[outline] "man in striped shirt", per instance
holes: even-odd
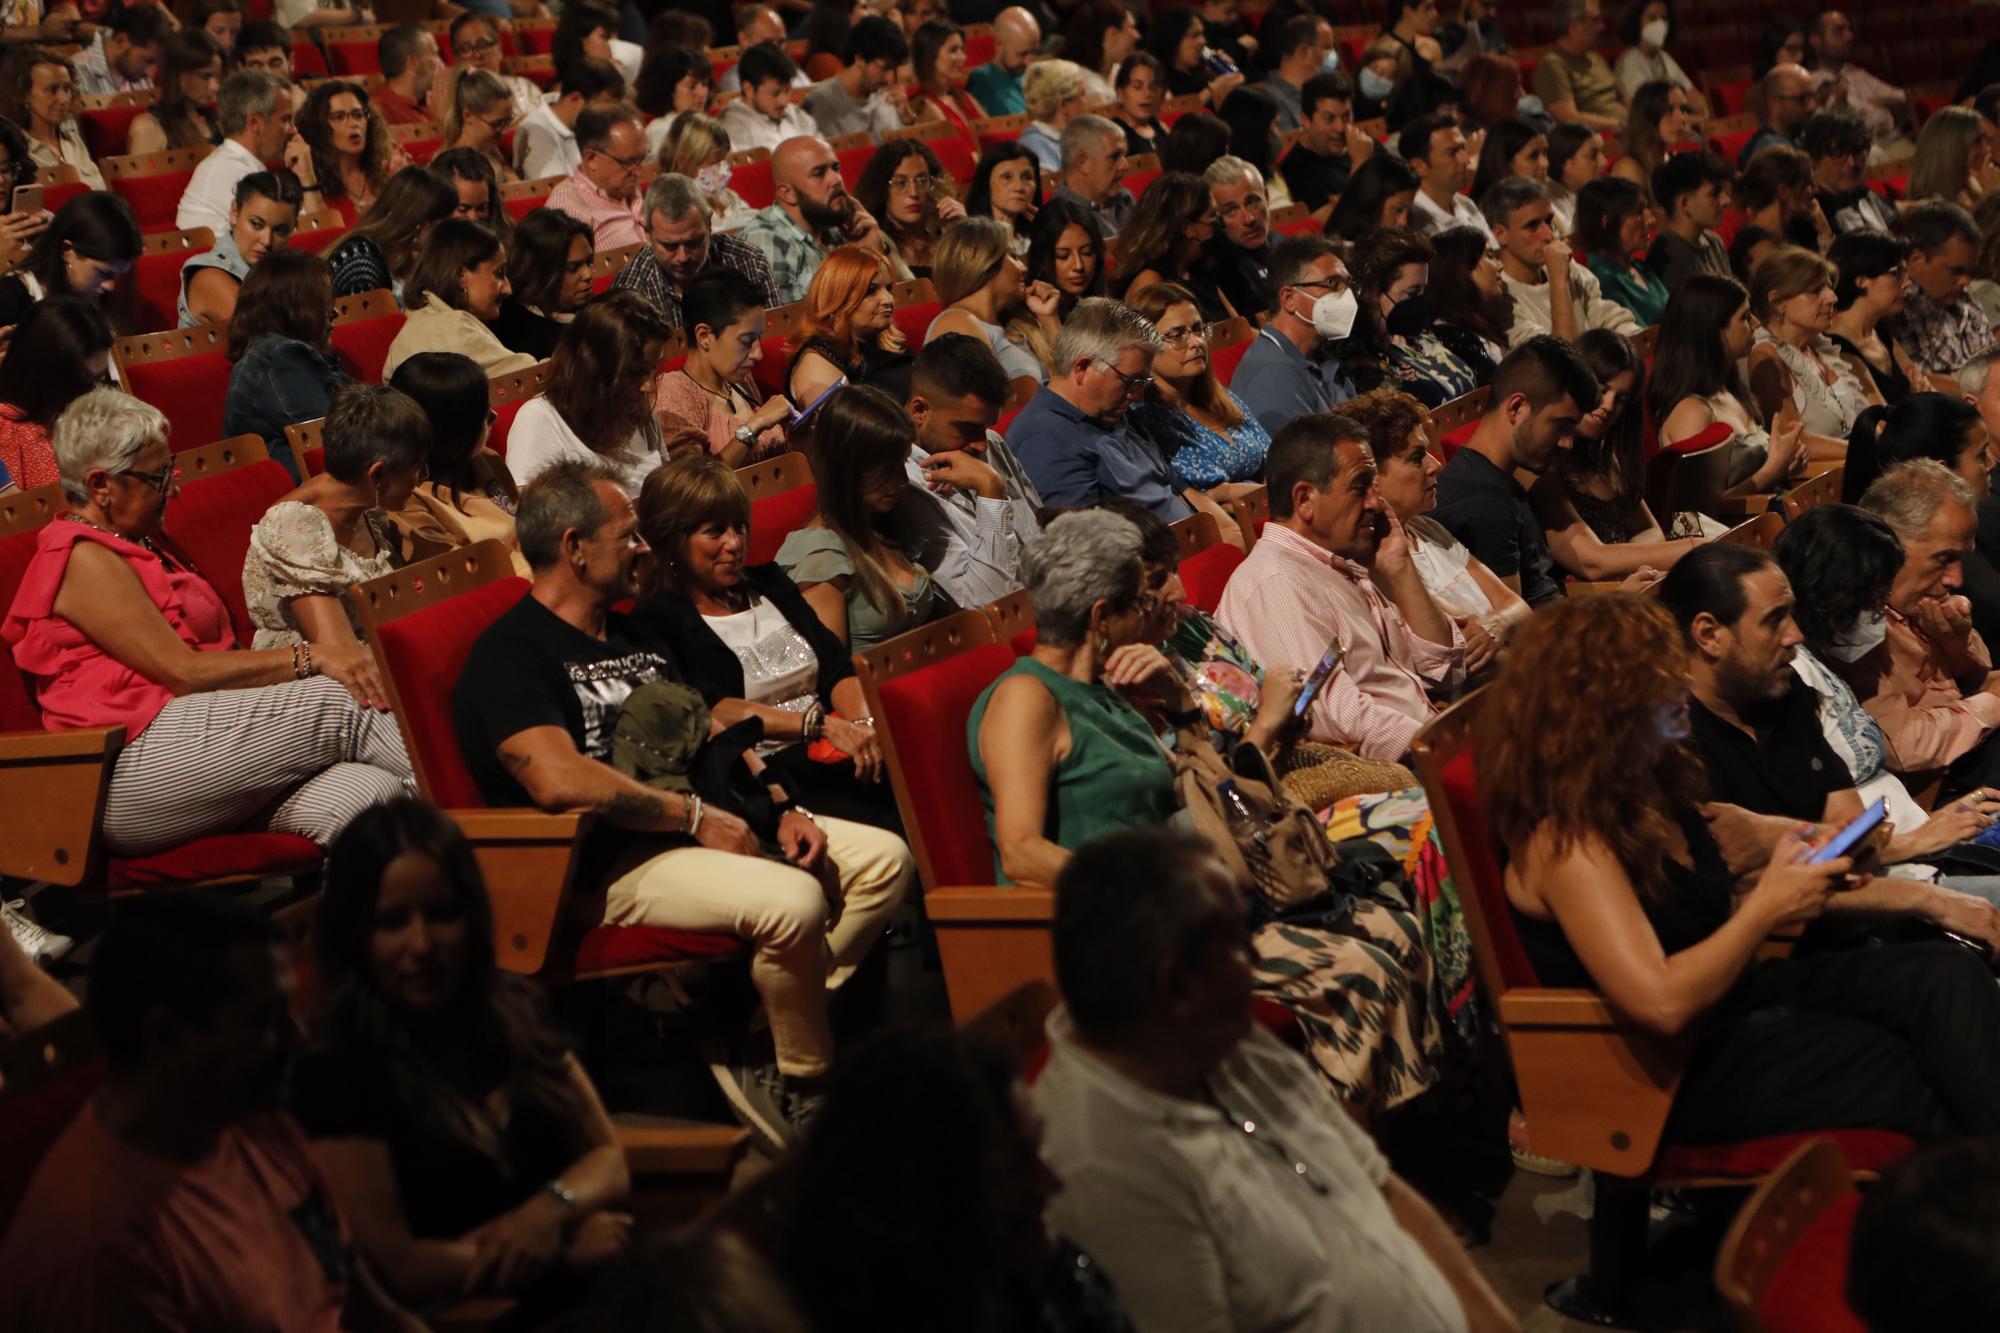
[[[1306,713],[1310,738],[1353,749],[1370,758],[1398,761],[1433,710],[1429,692],[1449,686],[1462,674],[1464,641],[1456,623],[1435,604],[1418,574],[1406,534],[1381,497],[1365,428],[1338,412],[1298,416],[1275,434],[1265,467],[1272,514],[1262,538],[1230,580],[1218,607],[1218,619],[1267,670],[1288,666],[1306,676],[1333,643],[1341,649],[1339,662]]]

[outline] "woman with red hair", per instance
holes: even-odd
[[[903,335],[893,324],[892,272],[882,252],[858,244],[835,248],[814,275],[804,301],[804,315],[790,343],[791,362],[787,374],[788,397],[803,409],[836,383],[873,385],[900,403],[907,398],[911,361]]]

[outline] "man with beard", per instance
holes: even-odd
[[[830,250],[852,242],[887,251],[890,247],[875,218],[849,194],[840,174],[838,158],[823,139],[803,135],[780,144],[771,158],[775,203],[759,211],[740,233],[741,239],[759,249],[769,261],[776,304],[788,304],[804,299],[812,277]]]
[[[1822,212],[1837,234],[1864,231],[1887,235],[1893,228],[1898,215],[1896,207],[1863,180],[1863,169],[1869,157],[1871,138],[1859,115],[1845,107],[1829,107],[1816,111],[1805,121],[1799,136],[1799,145],[1811,161],[1815,193]]]
[[[1586,407],[1597,404],[1600,390],[1594,375],[1570,343],[1549,334],[1528,339],[1506,356],[1495,371],[1488,408],[1469,441],[1455,453],[1439,475],[1437,506],[1432,516],[1532,607],[1562,595],[1546,533],[1515,471],[1544,472],[1570,441]]]
[[[1269,260],[1272,244],[1270,237],[1268,197],[1263,176],[1253,164],[1234,156],[1225,156],[1210,164],[1203,174],[1224,232],[1210,247],[1209,257],[1215,264],[1216,279],[1234,310],[1253,311],[1264,305],[1268,295]]]
[[[718,273],[735,273],[749,282],[763,308],[779,304],[774,293],[769,263],[758,248],[731,234],[712,234],[709,209],[695,182],[684,175],[671,173],[658,176],[646,190],[644,205],[649,241],[614,278],[612,288],[635,290],[658,307],[671,327],[683,328],[682,297],[696,279]]]

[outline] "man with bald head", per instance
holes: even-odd
[[[1766,106],[1765,119],[1739,155],[1739,169],[1761,149],[1775,145],[1799,148],[1797,137],[1806,120],[1818,106],[1818,91],[1810,73],[1796,63],[1775,65],[1762,81],[1762,93]]]
[[[639,244],[647,239],[640,192],[640,176],[649,154],[640,113],[629,104],[621,103],[603,107],[587,107],[577,118],[575,129],[582,160],[574,172],[552,189],[546,204],[591,226],[597,252]]]
[[[759,249],[770,262],[774,295],[779,305],[803,300],[814,272],[833,248],[855,242],[886,252],[888,243],[875,218],[848,192],[840,174],[837,157],[823,139],[803,135],[781,143],[771,157],[775,203],[757,212],[739,236]]]
[[[1027,67],[1041,46],[1042,32],[1036,18],[1027,9],[1016,6],[1002,10],[993,22],[997,50],[992,61],[973,70],[966,82],[967,89],[990,117],[1025,113],[1023,77]]]

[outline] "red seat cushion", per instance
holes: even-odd
[[[876,151],[874,146],[866,145],[858,147],[840,150],[837,154],[842,178],[850,192],[857,190],[860,178]]]
[[[776,334],[765,337],[760,343],[761,357],[753,369],[753,376],[766,397],[779,396],[786,392],[791,356],[788,346],[790,335]]]
[[[141,255],[134,267],[132,284],[134,324],[130,331],[135,334],[156,332],[177,328],[179,321],[178,305],[182,284],[182,267],[188,259],[213,247],[203,247],[163,253]]]
[[[129,126],[139,113],[151,108],[137,105],[79,109],[76,114],[83,137],[93,159],[124,155],[127,150]]]
[[[107,182],[112,190],[129,202],[143,231],[173,230],[179,202],[193,173],[193,168],[137,177],[111,177]]]
[[[578,972],[637,967],[677,961],[733,957],[745,951],[740,939],[723,933],[682,931],[653,927],[627,927],[599,926],[583,933],[567,970]]]
[[[767,158],[734,167],[730,176],[730,186],[751,208],[766,208],[776,200],[771,160]]]
[[[343,364],[356,379],[371,383],[381,383],[388,350],[407,318],[401,311],[392,311],[381,315],[334,326],[332,345],[340,355]]]
[[[299,78],[316,77],[327,77],[330,72],[325,59],[317,44],[309,38],[294,38],[292,49],[292,65],[294,76]]]
[[[12,655],[0,644],[0,732],[42,731],[40,715],[30,698],[26,682],[16,667]],[[0,618],[12,604],[36,549],[36,533],[31,531],[0,538]]]
[[[1199,552],[1180,563],[1179,573],[1189,603],[1205,612],[1214,613],[1230,577],[1245,559],[1245,554],[1233,546],[1222,543]]]
[[[294,488],[295,482],[282,464],[268,458],[218,475],[185,482],[166,510],[165,532],[188,553],[197,568],[223,598],[242,644],[248,645],[254,634],[243,589],[243,571],[252,529],[275,501]]]
[[[1832,1203],[1795,1238],[1771,1275],[1755,1313],[1765,1333],[1863,1333],[1863,1325],[1843,1299],[1853,1223],[1863,1196],[1852,1191]]]
[[[393,679],[416,764],[429,798],[444,808],[483,808],[485,804],[463,759],[453,721],[452,693],[475,639],[503,613],[514,606],[529,589],[528,581],[517,577],[494,581],[384,624],[377,630],[377,645]]]
[[[1850,1129],[1781,1135],[1722,1145],[1675,1145],[1662,1147],[1653,1172],[1655,1181],[1666,1185],[1676,1180],[1721,1176],[1754,1181],[1775,1172],[1795,1150],[1816,1138],[1832,1137],[1841,1147],[1851,1170],[1878,1171],[1905,1157],[1915,1145],[1907,1136],[1890,1130]]]
[[[440,136],[429,136],[403,141],[400,146],[411,162],[418,165],[428,165],[433,157],[442,149],[443,141]]]
[[[1218,379],[1226,386],[1232,382],[1234,373],[1255,341],[1255,337],[1225,346],[1213,349],[1211,353],[1211,368]]]
[[[908,796],[915,818],[911,841],[921,843],[936,881],[929,887],[992,884],[995,877],[995,862],[968,748],[967,721],[980,694],[1015,663],[1016,655],[1010,646],[986,643],[882,684],[879,690],[882,716],[877,720],[893,732],[901,768],[910,781]]]
[[[751,565],[768,563],[775,559],[779,549],[790,534],[805,526],[816,510],[816,485],[808,483],[753,500],[747,558]]]
[[[507,441],[513,422],[527,402],[533,401],[533,396],[515,399],[494,405],[495,420],[489,435],[488,446],[504,459]],[[379,376],[380,367],[378,362],[377,372]]]
[[[1468,862],[1472,884],[1458,883],[1459,893],[1477,892],[1506,986],[1534,987],[1540,982],[1512,924],[1511,910],[1505,898],[1503,872],[1496,854],[1496,844],[1479,797],[1472,749],[1468,748],[1445,765],[1442,781]]]
[[[518,198],[510,198],[503,200],[503,206],[514,222],[518,223],[533,211],[546,205],[547,194],[538,195]]]
[[[976,156],[969,141],[961,136],[926,141],[945,171],[954,181],[964,184],[972,180],[976,166]]]
[[[108,857],[104,882],[110,892],[227,878],[273,876],[317,868],[323,859],[320,848],[309,839],[292,834],[254,832],[221,834],[198,838],[162,852],[140,857]]]
[[[335,75],[361,76],[381,73],[377,42],[371,39],[359,39],[327,43],[327,53],[332,71]]]
[[[1447,463],[1458,449],[1468,442],[1477,429],[1479,420],[1475,419],[1442,436],[1440,440],[1440,452]]]
[[[219,349],[157,362],[125,366],[127,388],[137,397],[157,407],[169,420],[171,446],[176,450],[193,449],[216,441],[223,436],[222,422],[232,367]]]
[[[892,317],[895,327],[903,333],[908,343],[908,351],[913,354],[920,349],[929,326],[942,313],[943,305],[938,300],[913,305],[896,310]]]

